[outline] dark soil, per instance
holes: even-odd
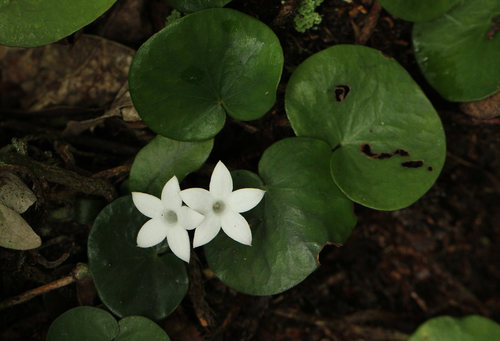
[[[202,251],[198,253],[199,261],[190,263],[190,273],[196,274],[187,297],[172,315],[157,323],[165,328],[173,341],[190,340],[322,340],[404,340],[425,320],[442,315],[462,316],[479,314],[500,323],[500,249],[494,245],[500,245],[500,132],[498,119],[476,120],[460,112],[457,104],[445,101],[430,88],[421,75],[413,55],[411,43],[411,23],[396,18],[381,10],[377,19],[372,0],[325,0],[318,10],[324,19],[316,30],[298,34],[293,27],[293,11],[299,0],[235,0],[227,6],[252,15],[270,26],[280,38],[285,56],[285,66],[276,104],[268,114],[256,121],[242,123],[229,119],[216,140],[214,149],[206,165],[185,180],[189,183],[206,182],[214,164],[221,158],[231,168],[255,171],[262,152],[274,142],[294,135],[284,111],[284,92],[291,73],[302,61],[315,53],[335,44],[353,44],[365,39],[364,45],[380,50],[403,65],[426,93],[441,117],[446,133],[448,150],[445,166],[436,183],[425,196],[408,208],[392,212],[379,212],[355,205],[358,223],[347,243],[343,247],[326,246],[321,253],[319,269],[294,288],[275,296],[257,297],[240,294],[227,287],[211,274],[205,263]],[[140,122],[126,122],[118,117],[106,119],[94,127],[77,135],[62,134],[69,121],[80,121],[100,117],[104,111],[93,108],[58,110],[29,113],[22,110],[21,102],[24,95],[17,85],[0,79],[0,148],[10,145],[13,137],[26,144],[29,157],[48,165],[55,165],[87,177],[109,170],[98,175],[120,190],[135,155],[155,135]],[[75,197],[102,200],[45,180],[33,178],[26,174],[26,180],[36,186],[39,203],[23,216],[42,237],[43,245],[39,250],[23,252],[0,248],[1,301],[65,276],[77,262],[86,262],[86,244],[91,225],[53,218],[72,206]],[[36,297],[25,303],[0,311],[0,340],[44,340],[50,324],[58,314],[79,304],[103,307],[96,296],[91,283],[86,282],[60,289],[50,297]],[[153,33],[161,29],[170,10],[163,0],[120,0],[109,12],[85,29],[86,33],[104,36],[136,49]],[[68,258],[59,264],[49,263],[64,256]]]

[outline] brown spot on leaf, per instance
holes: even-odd
[[[406,168],[419,168],[423,166],[424,162],[421,160],[417,160],[419,161],[409,161],[401,163],[402,166]]]
[[[485,38],[489,40],[493,38],[497,31],[498,32],[500,29],[500,14],[497,14],[493,16],[491,20],[492,23],[490,28],[486,34]]]
[[[406,157],[411,156],[409,152],[401,148],[397,148],[394,152],[390,153],[388,152],[383,152],[377,153],[372,151],[371,145],[368,143],[362,143],[361,146],[361,152],[366,156],[370,158],[381,160],[390,158],[395,155],[400,155],[398,156]]]
[[[334,89],[335,100],[338,102],[341,102],[345,100],[351,89],[350,88],[348,85],[336,85]]]

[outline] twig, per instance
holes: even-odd
[[[6,300],[0,303],[0,310],[8,308],[15,305],[23,303],[39,295],[44,294],[48,292],[68,285],[75,282],[91,277],[87,265],[83,263],[78,263],[70,275],[37,288],[26,292],[22,294]]]
[[[362,45],[366,44],[366,43],[373,33],[378,21],[382,7],[378,2],[375,2],[372,7],[363,27],[360,31],[359,35],[357,37],[355,44]]]
[[[45,178],[47,181],[57,183],[79,191],[83,193],[102,196],[108,201],[112,201],[118,196],[115,188],[108,182],[102,179],[96,178],[89,178],[81,176],[74,172],[63,169],[55,166],[47,165],[43,163],[35,161],[28,157],[13,153],[7,154],[0,154],[0,166],[16,165],[25,167],[31,171],[37,178]]]

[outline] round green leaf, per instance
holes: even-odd
[[[161,328],[155,323],[148,319],[141,316],[131,316],[123,319],[118,322],[120,331],[118,337],[113,341],[145,341],[143,340],[152,341],[170,341],[169,337],[162,328]]]
[[[403,0],[405,1],[397,0],[379,0],[378,2],[391,14],[402,19],[414,22],[418,22],[427,21],[439,17],[449,10],[461,0]]]
[[[141,341],[145,340],[152,341],[168,341],[170,340],[165,331],[152,321],[142,316],[132,316],[124,318],[117,323],[114,317],[106,311],[91,307],[84,306],[71,309],[57,318],[50,327],[47,336],[47,341],[113,341]]]
[[[197,170],[202,166],[208,157],[213,147],[213,139],[199,142],[182,142],[173,140],[160,136],[156,136],[153,140],[138,153],[135,159],[130,172],[129,185],[130,191],[148,193],[160,198],[163,187],[175,174],[180,182],[188,174]]]
[[[47,336],[47,341],[111,341],[118,335],[119,329],[118,324],[113,316],[106,311],[96,308],[84,306],[72,309],[59,316],[52,324],[49,329]]]
[[[104,304],[114,313],[119,316],[140,315],[156,320],[163,318],[171,313],[179,304],[187,292],[188,286],[187,272],[183,261],[170,252],[166,253],[166,242],[151,248],[140,248],[136,246],[136,239],[138,231],[148,219],[137,210],[132,202],[131,195],[119,199],[108,205],[98,216],[95,221],[89,236],[88,245],[89,268],[100,297]]]
[[[175,9],[181,12],[186,13],[190,13],[210,8],[218,8],[224,6],[232,0],[168,0],[169,5]]]
[[[500,0],[463,0],[456,6],[444,15],[432,21],[415,24],[413,30],[413,42],[416,59],[426,79],[446,100],[453,101],[466,102],[479,100],[500,91],[500,33],[496,32],[500,29]]]
[[[338,188],[332,180],[329,169],[329,160],[332,152],[327,144],[317,139],[299,138],[289,138],[276,143],[266,150],[259,164],[259,171],[262,181],[257,175],[247,171],[237,171],[232,173],[235,188],[261,188],[266,190],[263,200],[258,206],[243,215],[251,226],[253,236],[252,247],[234,242],[221,231],[215,239],[205,246],[205,253],[211,270],[226,284],[234,289],[244,293],[258,295],[270,295],[284,291],[299,283],[318,267],[318,254],[326,243],[344,243],[351,233],[356,221],[353,211],[353,204]]]
[[[76,0],[67,0],[63,1],[57,0],[2,0],[0,3],[0,44],[8,46],[31,47],[39,46],[49,44],[59,40],[73,33],[96,19],[112,6],[116,0],[88,0],[84,1]]]
[[[415,333],[407,341],[483,341],[500,340],[500,325],[484,317],[473,315],[461,319],[445,316],[438,317],[427,321],[419,327]]]
[[[421,90],[404,69],[394,60],[371,48],[351,45],[336,45],[314,55],[299,65],[288,83],[285,99],[285,107],[295,133],[299,136],[315,137],[328,142],[334,151],[331,160],[331,172],[335,182],[350,199],[365,206],[382,210],[394,210],[408,206],[420,198],[434,183],[442,168],[445,157],[445,139],[443,127],[436,112]]]
[[[283,60],[282,50],[278,39],[271,29],[261,22],[247,15],[231,9],[209,9],[191,14],[174,22],[148,40],[138,51],[131,65],[129,76],[130,92],[134,105],[144,122],[156,133],[177,140],[186,141],[205,140],[213,137],[222,129],[225,119],[226,113],[234,118],[247,121],[260,118],[271,108],[275,101],[277,86],[282,72]]]

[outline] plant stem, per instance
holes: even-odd
[[[6,300],[0,303],[0,310],[8,308],[15,305],[23,303],[39,295],[44,294],[48,292],[65,286],[78,281],[91,277],[87,265],[83,263],[78,263],[70,275],[37,288],[26,292],[22,294]]]

